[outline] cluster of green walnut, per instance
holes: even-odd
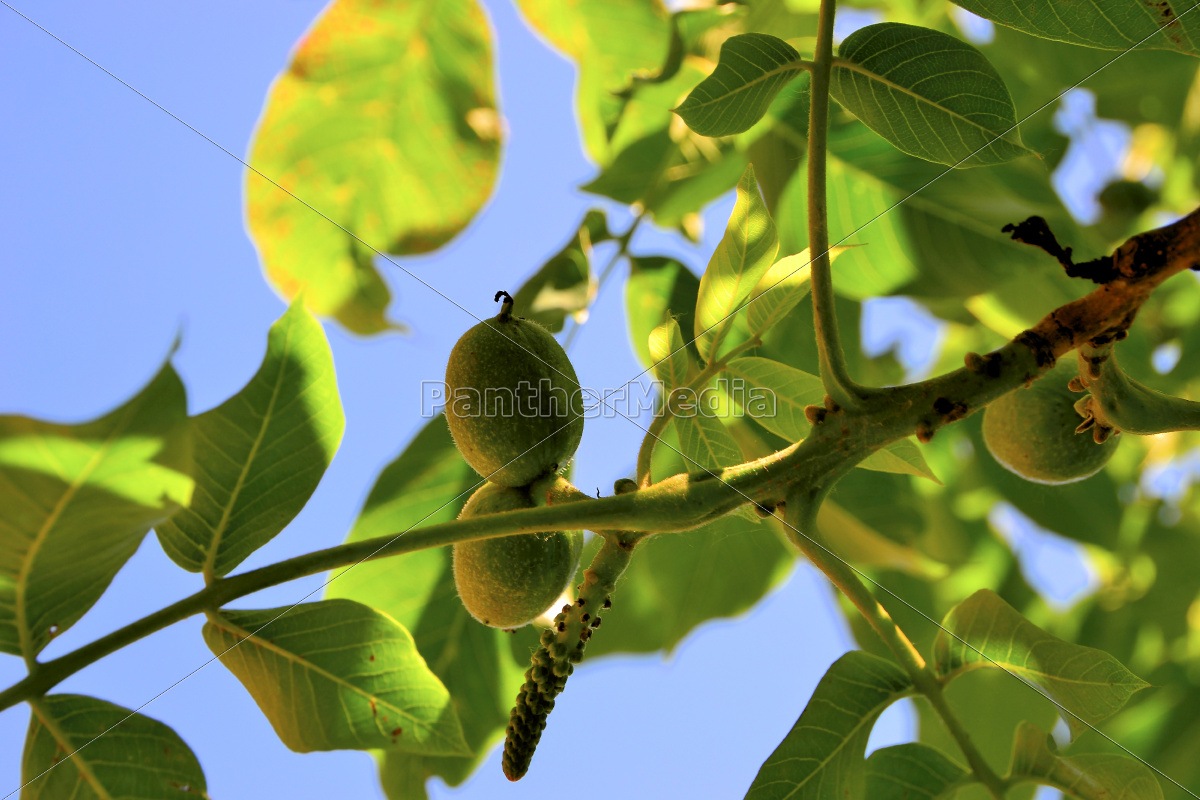
[[[460,519],[534,507],[529,486],[565,468],[581,441],[583,425],[582,401],[577,376],[564,350],[545,327],[512,314],[512,297],[500,291],[495,299],[505,298],[500,314],[469,329],[456,344],[449,357],[446,374],[447,397],[446,418],[457,447],[468,464],[487,480],[467,501]],[[552,608],[570,585],[578,566],[582,549],[582,531],[547,531],[459,543],[453,546],[453,568],[458,594],[469,613],[483,624],[506,630],[524,626]]]

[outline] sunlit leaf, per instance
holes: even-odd
[[[730,383],[730,391],[743,392],[740,401],[746,414],[773,433],[791,442],[796,442],[807,436],[811,426],[805,415],[804,408],[809,405],[821,405],[826,390],[818,377],[769,359],[756,357],[736,358],[728,364],[725,374],[731,379],[742,381],[742,388]]]
[[[1063,0],[1043,0],[1033,3],[1021,3],[1017,0],[953,0],[956,4],[982,17],[1038,37],[1107,50],[1129,50],[1134,48],[1174,50],[1192,55],[1200,55],[1197,45],[1200,40],[1200,20],[1188,13],[1197,5],[1195,0],[1090,0],[1085,5]]]
[[[528,23],[552,45],[570,58],[577,65],[576,103],[583,141],[590,156],[599,163],[609,161],[608,130],[620,116],[624,104],[618,92],[626,87],[633,76],[655,74],[662,65],[668,53],[671,31],[666,10],[658,0],[576,0],[572,2],[557,0],[517,0],[517,5]]]
[[[744,460],[741,450],[720,419],[697,406],[694,412],[682,416],[677,414],[672,422],[678,432],[680,453],[684,457],[688,472],[716,472],[723,467],[736,465]]]
[[[655,359],[654,366],[655,375],[663,385],[663,392],[668,393],[676,387],[686,385],[690,368],[688,352],[678,322],[673,317],[651,332],[648,344],[651,358]]]
[[[863,27],[843,40],[831,74],[830,91],[833,97],[877,133],[906,153],[934,162],[956,166],[978,166],[1006,161],[1031,153],[1021,142],[1016,129],[1016,114],[1009,91],[995,69],[977,49],[947,34],[913,25],[886,22]]]
[[[353,601],[339,599],[300,604],[290,608],[255,610],[223,610],[209,614],[202,633],[210,649],[249,691],[285,745],[296,752],[384,748],[431,755],[469,755],[448,691],[418,652],[412,636],[390,616]]]
[[[100,597],[119,570],[137,549],[151,526],[167,518],[191,498],[193,484],[185,389],[174,369],[167,364],[135,398],[101,418],[81,425],[60,425],[17,416],[0,416],[0,651],[32,658],[52,639],[75,623]]]
[[[939,676],[949,680],[965,671],[983,667],[1000,668],[1040,688],[1053,700],[1067,710],[1066,717],[1074,735],[1107,718],[1120,709],[1132,694],[1149,686],[1106,652],[1060,640],[1032,624],[991,590],[982,589],[953,608],[945,619],[934,646],[934,666]]]
[[[760,769],[746,796],[747,800],[841,800],[863,796],[865,781],[864,751],[873,725],[886,707],[911,691],[911,682],[901,669],[893,663],[861,651],[851,651],[835,661],[818,684],[805,709],[791,730]]]
[[[596,287],[590,264],[592,245],[610,238],[604,212],[593,209],[588,211],[577,232],[562,250],[552,257],[529,278],[514,295],[514,311],[522,317],[536,321],[553,333],[562,331],[567,316],[583,318],[596,293]]]
[[[183,568],[222,577],[281,531],[299,513],[317,487],[340,442],[345,425],[330,351],[321,326],[297,300],[269,331],[266,356],[255,375],[235,396],[192,420],[197,487],[190,504],[155,529],[166,553]]]
[[[917,742],[878,749],[867,758],[866,797],[872,800],[915,800],[922,797],[931,799],[950,796],[961,784],[972,780],[966,770],[937,749]]]
[[[388,751],[380,753],[381,782],[389,797],[408,798],[432,776],[439,776],[453,786],[465,780],[507,723],[509,710],[528,666],[526,655],[518,665],[509,654],[511,635],[479,624],[465,610],[455,591],[450,548],[439,548],[363,563],[337,574],[326,589],[326,597],[343,597],[361,602],[390,615],[411,632],[424,659],[449,691],[473,756],[432,756]],[[451,438],[444,419],[440,415],[426,423],[400,456],[382,470],[347,541],[401,533],[416,525],[429,525],[454,519],[480,479],[463,460]]]
[[[778,246],[778,238],[774,224],[762,200],[754,175],[753,166],[749,166],[738,184],[737,199],[724,236],[718,245],[701,280],[696,306],[695,335],[698,351],[706,363],[714,358],[735,314],[773,263]]]
[[[668,318],[668,314],[679,322],[681,329],[691,331],[693,327],[693,317],[700,281],[683,263],[671,258],[653,256],[631,258],[631,273],[626,285],[625,298],[626,312],[632,345],[642,364],[650,368],[655,362],[648,349],[649,338],[654,329]],[[695,345],[690,345],[689,350],[695,354]]]
[[[706,136],[726,136],[746,131],[762,118],[780,90],[803,70],[800,54],[782,39],[762,33],[747,33],[729,37],[722,46],[717,67],[713,73],[697,86],[676,110],[692,130]]]
[[[69,797],[75,800],[107,800],[111,798],[137,798],[141,800],[175,800],[187,796],[207,797],[205,776],[195,755],[173,730],[161,722],[106,701],[81,695],[57,694],[30,701],[32,712],[22,760],[22,800],[52,800]]]
[[[809,251],[806,247],[803,251],[779,260],[769,268],[751,293],[747,310],[748,329],[751,336],[761,335],[784,317],[806,297],[811,289],[810,278],[810,259]],[[833,248],[829,254],[831,263],[846,248]]]
[[[365,335],[396,326],[384,317],[390,293],[372,263],[373,249],[394,254],[424,253],[436,249],[462,230],[487,200],[496,181],[502,127],[495,100],[488,21],[474,0],[407,0],[384,4],[358,0],[335,0],[298,44],[288,68],[273,84],[251,148],[246,184],[248,226],[271,284],[288,299],[306,287],[306,301],[317,314],[334,316],[348,329]],[[259,175],[258,171],[289,191],[294,197]]]
[[[945,576],[949,570],[945,565],[937,562],[918,550],[892,540],[874,529],[833,501],[826,499],[822,504],[818,514],[817,522],[824,538],[831,543],[841,556],[854,563],[881,567],[907,573],[928,579],[937,579]]]
[[[904,474],[927,478],[941,484],[941,482],[928,465],[918,446],[909,437],[892,443],[876,451],[856,465],[860,468],[889,473]]]
[[[1123,755],[1098,753],[1061,756],[1052,748],[1053,740],[1035,725],[1023,722],[1019,728],[1014,742],[1010,776],[1016,781],[1030,780],[1059,789],[1068,796],[1085,800],[1109,800],[1114,797],[1123,800],[1161,800],[1163,793],[1155,776],[1143,763]]]

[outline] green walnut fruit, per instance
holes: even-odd
[[[1033,482],[1052,485],[1080,481],[1097,473],[1112,456],[1119,442],[1119,435],[1097,445],[1090,432],[1074,433],[1083,420],[1073,408],[1079,397],[1068,389],[1067,384],[1077,373],[1074,358],[1064,358],[1055,368],[1026,388],[1013,391],[988,405],[983,416],[982,432],[987,449],[1002,466],[1019,476]]]
[[[512,316],[512,298],[502,291],[495,298],[506,297],[499,315],[480,323],[464,333],[451,352],[444,380],[447,386],[446,417],[456,445],[469,465],[488,480],[508,487],[522,487],[567,465],[581,441],[583,426],[583,403],[578,378],[564,350],[547,330],[535,322]]]
[[[582,531],[561,532],[551,531],[499,537],[460,543],[453,545],[453,569],[457,591],[467,611],[485,625],[505,629],[524,626],[553,606],[570,584],[577,569],[583,545]],[[486,483],[470,497],[459,519],[534,507],[534,503],[525,490]]]

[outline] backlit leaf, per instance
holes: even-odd
[[[699,354],[707,362],[716,357],[722,340],[731,326],[733,316],[749,296],[773,262],[778,248],[778,238],[774,224],[760,194],[752,165],[746,169],[738,185],[736,202],[724,235],[717,247],[701,280],[696,306],[695,337]]]
[[[942,483],[930,468],[917,445],[909,437],[892,443],[876,451],[855,466],[861,468],[876,471],[910,475],[927,478],[937,483]]]
[[[851,651],[835,661],[818,684],[808,704],[791,730],[760,769],[746,796],[747,800],[842,800],[862,797],[865,783],[864,751],[873,725],[888,705],[912,691],[910,681],[903,671],[893,663],[861,651]]]
[[[781,89],[803,70],[800,54],[782,39],[762,33],[745,33],[728,38],[722,46],[717,67],[712,74],[699,84],[676,110],[691,129],[700,134],[711,137],[726,136],[746,131],[762,118]]]
[[[945,33],[912,25],[888,22],[863,27],[843,40],[831,74],[830,91],[832,96],[879,135],[904,152],[934,162],[956,166],[978,166],[1006,161],[1031,153],[1021,142],[1016,129],[1016,114],[1009,91],[995,69],[977,49]]]
[[[1107,50],[1128,50],[1134,48],[1174,50],[1192,55],[1200,55],[1200,19],[1191,10],[1197,6],[1196,0],[1090,0],[1084,4],[1067,0],[1042,0],[1032,3],[1022,3],[1017,0],[954,0],[956,4],[982,17],[1038,37]]]
[[[641,363],[648,367],[656,363],[648,348],[649,337],[655,328],[667,319],[668,314],[678,320],[682,330],[692,330],[694,310],[699,288],[699,280],[682,262],[666,257],[631,257],[631,273],[626,285],[625,298],[626,312],[632,345]],[[689,350],[695,353],[695,344],[689,344]]]
[[[655,359],[654,366],[655,375],[662,384],[664,393],[668,393],[676,387],[686,385],[689,372],[689,357],[678,322],[672,317],[652,331],[649,338],[649,350],[651,358]]]
[[[731,391],[736,390],[743,393],[739,399],[745,413],[773,433],[791,442],[799,441],[808,435],[811,426],[805,415],[804,408],[809,405],[821,405],[826,390],[818,377],[770,359],[755,357],[736,358],[728,364],[725,373],[730,379],[743,381],[742,388],[730,383]]]
[[[108,800],[112,798],[147,800],[176,800],[187,796],[207,797],[205,777],[196,756],[171,728],[156,720],[103,700],[80,695],[57,694],[30,701],[32,712],[22,760],[22,800],[55,800],[60,797],[75,800]]]
[[[269,331],[266,356],[253,378],[235,396],[192,420],[197,487],[189,506],[155,528],[165,552],[183,568],[222,577],[289,524],[314,492],[340,444],[344,423],[331,353],[320,323],[297,300]]]
[[[604,213],[594,209],[588,211],[578,230],[564,248],[552,257],[529,278],[514,295],[514,310],[519,316],[536,321],[553,333],[562,331],[567,316],[586,318],[586,312],[596,293],[596,284],[592,274],[590,259],[593,245],[610,238]]]
[[[209,614],[202,633],[210,649],[249,691],[285,745],[298,752],[344,749],[394,749],[421,754],[462,756],[470,754],[446,686],[429,670],[410,633],[389,616],[357,602],[339,599],[300,604],[290,609],[238,610],[226,609]]]
[[[934,667],[939,676],[949,680],[965,671],[985,667],[1000,668],[1038,687],[1069,713],[1065,714],[1074,736],[1117,712],[1134,693],[1149,686],[1108,653],[1061,640],[1032,624],[991,590],[981,589],[952,609],[946,617],[934,645]]]
[[[878,749],[867,758],[866,796],[871,800],[916,800],[921,797],[932,799],[949,796],[965,782],[972,780],[966,770],[937,749],[921,743],[915,742]]]
[[[305,300],[317,314],[334,316],[348,329],[365,335],[396,326],[384,317],[390,293],[372,263],[373,249],[398,255],[430,252],[458,234],[482,207],[495,185],[500,150],[501,124],[494,94],[489,25],[475,0],[402,0],[384,4],[358,0],[335,0],[297,45],[288,69],[273,83],[251,147],[246,184],[247,222],[269,281],[289,300],[305,288]],[[294,194],[295,198],[254,172],[258,171]]]
[[[62,425],[16,416],[0,416],[0,651],[32,658],[53,638],[70,627],[96,602],[125,562],[134,554],[152,525],[161,522],[189,501],[193,490],[191,451],[184,386],[172,367],[167,364],[137,396],[100,419],[77,425]]]
[[[658,0],[517,0],[517,5],[528,23],[553,46],[571,59],[577,67],[576,103],[583,141],[590,156],[599,163],[607,163],[610,155],[607,132],[622,114],[623,102],[617,93],[628,85],[633,76],[653,74],[662,66],[669,49],[671,30],[666,10]]]
[[[1061,757],[1052,747],[1053,740],[1035,725],[1023,722],[1019,727],[1014,742],[1010,774],[1014,781],[1030,780],[1059,789],[1068,796],[1085,800],[1110,800],[1115,797],[1124,800],[1161,800],[1163,794],[1160,785],[1151,770],[1137,760],[1117,754],[1092,753]]]

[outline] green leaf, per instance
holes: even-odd
[[[602,629],[588,644],[587,659],[611,653],[671,651],[695,628],[708,620],[739,615],[752,607],[788,574],[794,558],[772,527],[753,523],[734,513],[684,534],[662,534],[650,537],[638,545],[638,557],[632,560],[613,600],[613,608],[604,612]],[[599,542],[593,542],[584,553],[584,564],[594,554]]]
[[[1015,0],[954,0],[956,4],[984,18],[1038,37],[1105,50],[1155,49],[1172,50],[1192,55],[1200,55],[1197,44],[1200,39],[1200,23],[1194,14],[1187,14],[1198,4],[1193,0],[1092,0],[1084,5],[1062,0],[1046,0],[1023,4]]]
[[[363,335],[397,327],[384,317],[390,293],[372,263],[373,249],[398,255],[424,253],[440,247],[465,227],[490,196],[497,174],[502,126],[495,101],[488,21],[474,0],[412,0],[383,4],[357,0],[337,0],[329,6],[297,46],[288,69],[273,84],[252,145],[245,189],[249,228],[270,283],[288,299],[306,288],[306,301],[318,314],[335,316],[349,330]],[[293,193],[293,197],[256,173],[261,173]]]
[[[726,136],[746,131],[762,118],[781,89],[803,70],[799,53],[782,39],[762,33],[746,33],[730,37],[722,45],[716,70],[692,91],[676,111],[694,132],[711,137]]]
[[[697,349],[706,363],[716,357],[721,343],[731,324],[732,317],[749,296],[773,262],[778,248],[778,238],[774,224],[760,194],[751,164],[746,170],[738,184],[736,202],[724,236],[718,245],[700,282],[694,326]]]
[[[810,290],[810,271],[811,259],[807,247],[803,251],[779,260],[768,269],[751,293],[747,310],[748,329],[751,336],[760,336],[782,319],[806,297]],[[846,248],[833,248],[830,252],[830,262],[834,260]]]
[[[1016,129],[1016,114],[1009,91],[995,69],[977,49],[949,35],[921,27],[899,23],[879,23],[859,29],[842,42],[831,73],[830,92],[834,98],[877,133],[905,153],[930,161],[955,166],[977,166],[1003,162],[1033,153],[1022,144]]]
[[[455,591],[450,548],[439,548],[363,563],[337,574],[326,589],[326,596],[354,599],[390,615],[413,634],[420,653],[449,691],[473,757],[425,756],[391,751],[381,754],[381,781],[390,798],[421,797],[415,789],[436,774],[453,786],[465,780],[507,723],[509,710],[528,666],[527,653],[518,665],[509,654],[515,637],[477,623],[465,610]],[[462,459],[441,416],[429,421],[397,459],[387,466],[377,480],[347,541],[356,541],[454,519],[480,479]]]
[[[72,625],[99,599],[117,572],[135,552],[152,525],[161,522],[189,501],[193,487],[185,388],[169,363],[133,399],[101,418],[81,425],[62,425],[14,416],[0,416],[0,651],[32,659],[49,641]]]
[[[470,753],[446,688],[428,668],[409,632],[388,615],[352,600],[332,599],[285,608],[257,610],[224,610],[210,613],[202,631],[207,644],[250,693],[285,745],[296,752],[381,748],[433,755],[466,755]]]
[[[625,290],[626,312],[632,346],[640,361],[649,368],[656,362],[650,353],[648,343],[652,331],[669,317],[677,319],[682,329],[690,330],[700,282],[687,267],[675,259],[656,256],[635,256],[630,258],[631,272]],[[695,353],[695,345],[689,342],[689,351]]]
[[[578,0],[568,3],[557,0],[517,0],[518,7],[531,27],[577,65],[576,104],[583,140],[588,153],[596,162],[607,163],[609,159],[608,132],[621,116],[623,102],[619,94],[635,75],[655,74],[662,64],[670,46],[671,29],[667,13],[658,0]]]
[[[320,324],[297,299],[269,331],[266,356],[255,375],[241,391],[217,407],[191,420],[198,487],[189,506],[155,528],[164,550],[177,564],[191,571],[224,576],[288,525],[311,497],[338,448],[345,427],[331,353]]]
[[[946,576],[948,568],[916,549],[894,541],[873,528],[837,503],[827,498],[821,505],[818,515],[818,525],[824,538],[833,544],[840,556],[853,563],[869,565],[902,572],[930,580],[934,580]]]
[[[55,694],[29,701],[32,709],[22,762],[22,799],[29,800],[68,798],[75,800],[107,800],[111,798],[137,798],[141,800],[175,800],[184,796],[207,797],[205,776],[196,757],[179,736],[165,724],[109,702],[81,695]]]
[[[1014,741],[1010,776],[1014,781],[1031,780],[1060,789],[1068,796],[1085,800],[1110,800],[1115,797],[1124,800],[1161,800],[1163,795],[1161,787],[1151,770],[1137,760],[1116,754],[1084,754],[1068,757],[1060,756],[1053,747],[1053,740],[1035,725],[1023,722],[1019,727]]]
[[[965,782],[972,780],[966,770],[937,749],[921,743],[907,743],[875,750],[866,760],[866,796],[872,800],[914,800],[920,796],[933,799],[951,794]]]
[[[675,416],[672,422],[676,427],[679,439],[680,451],[686,462],[688,472],[718,472],[721,468],[738,464],[743,461],[742,451],[719,418],[699,408],[689,416]]]
[[[588,211],[577,232],[561,251],[551,258],[528,279],[514,295],[514,308],[520,316],[538,322],[553,333],[559,333],[563,328],[566,317],[586,318],[586,311],[595,297],[597,287],[590,266],[592,245],[610,239],[604,211],[593,209]]]
[[[807,405],[821,405],[826,390],[818,377],[770,359],[755,357],[744,357],[732,360],[726,368],[726,375],[744,382],[746,389],[741,402],[746,414],[773,433],[791,442],[796,442],[806,437],[811,427],[803,411]]]
[[[934,645],[934,666],[938,675],[947,681],[966,671],[982,667],[1000,668],[1040,688],[1057,704],[1064,708],[1073,736],[1109,717],[1121,708],[1132,694],[1149,686],[1106,652],[1060,640],[1032,624],[991,590],[981,589],[952,609],[946,617]]]
[[[872,726],[886,707],[912,690],[909,679],[899,667],[888,661],[861,651],[850,651],[835,661],[818,684],[807,706],[789,733],[762,766],[746,796],[747,800],[796,799],[843,800],[862,797],[865,783],[864,752]]]
[[[874,471],[911,475],[930,479],[941,485],[941,482],[930,468],[917,445],[909,437],[892,443],[876,451],[855,466]]]
[[[654,359],[654,373],[663,386],[664,397],[675,388],[686,384],[690,370],[689,357],[678,322],[672,317],[651,332],[648,343],[650,356]]]

